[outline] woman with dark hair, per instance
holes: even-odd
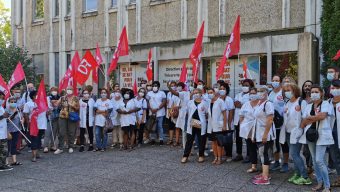
[[[333,80],[331,84],[330,90],[330,94],[334,97],[329,100],[332,105],[333,109],[335,115],[331,122],[332,130],[332,135],[334,140],[334,144],[330,146],[330,153],[332,161],[337,173],[337,180],[331,184],[331,187],[340,187],[340,136],[340,118],[337,117],[340,117],[340,80]]]
[[[128,149],[133,150],[134,146],[135,136],[136,116],[136,112],[140,110],[136,105],[136,104],[133,98],[134,98],[133,91],[129,89],[127,89],[123,91],[122,90],[123,100],[119,102],[119,107],[116,111],[120,114],[120,118],[121,128],[124,132],[123,136],[123,140],[124,150]]]
[[[313,84],[313,82],[309,80],[308,80],[304,82],[302,86],[302,93],[301,97],[302,99],[307,101],[307,103],[310,103],[311,101],[310,95],[311,87]]]
[[[234,113],[235,108],[234,103],[232,98],[228,96],[230,91],[230,88],[228,84],[226,83],[222,83],[219,88],[219,92],[218,92],[220,97],[224,102],[226,106],[227,125],[228,129],[227,132],[234,132],[234,127],[231,125],[233,125]],[[228,143],[227,145],[223,146],[225,151],[226,159],[227,162],[231,162],[232,161],[233,143]]]
[[[254,82],[250,79],[246,79],[242,81],[242,91],[235,96],[235,102],[234,100],[235,110],[234,121],[234,125],[236,132],[235,131],[236,137],[236,148],[237,156],[232,160],[236,161],[240,161],[243,160],[242,151],[243,144],[242,139],[240,136],[240,125],[239,118],[240,120],[239,114],[240,110],[242,107],[242,105],[249,101],[249,94],[250,88],[253,88],[254,86]],[[247,156],[244,162],[249,162],[249,153],[248,151],[249,147],[247,144]]]
[[[108,121],[112,121],[109,119],[109,115],[111,112],[113,107],[111,102],[108,98],[108,91],[104,88],[103,87],[100,91],[100,99],[98,99],[94,105],[95,117],[95,129],[96,145],[96,149],[93,151],[99,151],[104,152],[106,149],[108,136],[106,130],[105,132],[104,127],[107,122]]]
[[[173,82],[168,83],[168,87],[169,91],[167,94],[167,102],[166,113],[166,117],[165,119],[168,126],[169,134],[169,138],[167,144],[167,145],[171,145],[173,144],[174,132],[176,128],[175,125],[177,118],[172,115],[172,111],[176,109],[175,108],[179,109],[178,103],[179,99],[176,95],[172,93],[172,91],[177,89],[177,84],[175,81],[171,81]]]
[[[322,189],[324,187],[324,192],[330,191],[330,185],[328,169],[326,164],[325,155],[327,147],[334,144],[334,140],[332,134],[331,120],[334,116],[334,112],[331,105],[328,101],[323,101],[324,93],[319,85],[313,85],[311,88],[311,97],[312,103],[305,108],[303,112],[301,126],[304,130],[304,134],[302,136],[300,140],[301,143],[307,143],[311,154],[315,171],[316,177],[318,183],[319,184],[312,188],[313,191],[317,191]]]
[[[145,123],[146,123],[146,118],[147,102],[145,98],[146,93],[146,89],[144,88],[140,88],[138,92],[138,95],[134,100],[137,108],[140,109],[137,113],[137,119],[136,124],[137,122],[137,129],[135,130],[135,134],[136,136],[138,132],[137,143],[139,148],[143,143],[143,139]]]

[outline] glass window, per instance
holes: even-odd
[[[111,0],[111,7],[117,7],[117,0]]]
[[[136,4],[136,0],[130,0],[129,3],[130,4]]]
[[[85,0],[85,7],[84,5],[85,10],[83,11],[87,12],[92,11],[96,11],[97,9],[97,0]]]
[[[33,6],[33,20],[43,19],[44,17],[44,0],[34,0],[33,3],[34,1]]]
[[[59,83],[59,67],[60,69],[59,62],[59,53],[55,53],[55,85],[58,85]]]
[[[54,17],[58,17],[59,15],[59,0],[54,0]]]
[[[33,55],[33,64],[35,72],[37,75],[44,74],[44,65],[43,54],[35,54],[37,55]]]
[[[272,56],[272,75],[279,74],[282,78],[286,76],[290,76],[295,80],[297,81],[298,79],[298,57],[296,52],[294,53],[288,53],[276,54]]]
[[[69,51],[66,55],[66,70],[68,68],[71,63],[71,54]]]
[[[69,16],[71,12],[71,0],[67,0],[66,5],[66,15]]]

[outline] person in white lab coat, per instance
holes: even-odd
[[[9,116],[9,114],[5,112],[5,110],[3,107],[3,106],[5,102],[5,95],[4,93],[0,91],[0,171],[8,171],[13,170],[13,168],[7,165],[6,160],[7,156],[7,152],[5,150],[5,146],[7,138],[7,127],[6,118],[10,117]]]
[[[169,141],[168,139],[167,145],[169,145],[173,144],[174,132],[176,128],[175,125],[177,118],[173,117],[172,112],[174,110],[178,110],[179,107],[177,103],[178,103],[179,99],[176,95],[171,92],[174,90],[176,90],[177,85],[175,81],[168,83],[168,87],[169,91],[166,98],[167,100],[166,114],[166,118],[165,119],[168,126],[169,132]]]
[[[116,91],[110,95],[112,96],[111,100],[112,106],[113,108],[111,113],[110,116],[112,123],[113,127],[112,134],[112,142],[113,142],[111,146],[112,148],[118,145],[121,151],[123,148],[123,135],[124,133],[121,128],[120,118],[120,114],[117,111],[118,108],[119,110],[119,103],[123,100],[120,91]]]
[[[226,114],[227,109],[225,104],[223,100],[220,97],[218,93],[217,93],[212,89],[207,89],[208,97],[209,97],[208,118],[208,125],[207,131],[210,135],[210,139],[212,142],[212,147],[214,155],[214,159],[212,163],[213,164],[220,165],[222,162],[223,146],[220,146],[217,141],[217,135],[228,130],[227,119],[227,112]]]
[[[193,94],[193,99],[189,101],[188,106],[187,137],[187,141],[185,145],[184,153],[181,161],[182,163],[186,163],[191,152],[192,146],[195,139],[195,136],[197,136],[198,140],[199,155],[198,162],[202,163],[203,161],[204,163],[204,152],[206,140],[207,122],[208,105],[207,101],[202,98],[203,93],[201,89],[194,89]]]
[[[136,124],[137,129],[135,130],[135,134],[137,137],[137,143],[139,148],[143,143],[143,139],[144,131],[146,120],[147,100],[145,98],[146,93],[146,89],[144,88],[140,88],[138,91],[138,96],[134,98],[134,101],[137,108],[140,109],[138,112],[136,112],[137,119]]]
[[[93,136],[94,116],[94,106],[95,102],[93,98],[91,98],[90,93],[88,90],[83,90],[82,94],[83,98],[79,100],[80,110],[80,142],[81,148],[80,146],[79,152],[83,152],[84,151],[85,139],[85,132],[88,136],[90,141],[90,145],[89,146],[88,151],[93,151],[93,140],[94,134]]]

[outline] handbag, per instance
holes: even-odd
[[[109,133],[113,131],[113,124],[110,118],[108,117],[107,116],[104,127],[104,132]]]
[[[217,135],[217,142],[219,146],[225,146],[225,145],[233,143],[233,131],[226,131],[222,132],[218,134]]]
[[[78,122],[80,119],[79,114],[76,112],[69,112],[69,120],[73,122]]]
[[[7,132],[7,140],[12,140],[13,138],[11,133],[9,132]]]
[[[197,128],[200,129],[202,127],[201,124],[200,120],[195,119],[191,119],[191,122],[190,123],[193,128]]]
[[[170,116],[173,118],[178,118],[179,114],[179,107],[172,107],[170,112]]]
[[[316,129],[316,127],[310,127],[306,132],[306,139],[310,142],[317,142],[317,141],[319,137],[318,131],[319,121]]]
[[[146,129],[151,132],[156,130],[155,123],[156,125],[156,115],[152,114],[153,115],[149,116],[149,118],[146,123],[145,126]]]

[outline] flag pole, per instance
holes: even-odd
[[[22,135],[30,144],[32,142],[24,135],[26,134],[22,134],[24,133],[14,124],[10,118],[7,118],[12,125],[13,123],[13,125]]]
[[[24,80],[25,78],[26,87],[27,93],[28,91],[28,85],[27,80],[25,75],[25,77]]]
[[[18,105],[16,108],[18,112],[19,117],[21,120],[22,116],[21,112],[18,107]],[[24,130],[25,132],[26,130],[23,123],[20,121],[22,126]],[[13,97],[13,96],[9,90],[10,94],[10,96]]]

